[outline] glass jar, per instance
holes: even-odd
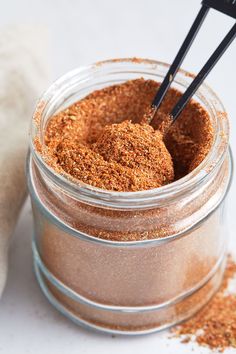
[[[33,141],[37,135],[43,144],[43,133],[48,120],[52,115],[97,89],[140,77],[161,81],[170,66],[157,61],[136,59],[122,59],[102,62],[72,71],[55,82],[45,93],[39,102],[32,123],[30,150],[27,165],[28,184],[32,203],[34,218],[33,253],[36,276],[43,292],[51,303],[60,311],[75,322],[84,326],[112,333],[133,334],[147,333],[169,327],[191,316],[207,303],[220,285],[225,265],[227,236],[224,201],[229,189],[232,172],[232,160],[228,147],[228,121],[223,107],[217,96],[204,83],[194,97],[208,111],[214,130],[214,140],[211,150],[205,159],[196,169],[186,176],[170,184],[157,189],[135,192],[115,192],[103,190],[84,184],[77,184],[58,174],[47,165],[35,148]],[[171,85],[183,92],[191,81],[193,76],[181,69]],[[107,236],[115,240],[118,236],[122,241],[110,241]],[[147,233],[152,235],[152,239],[145,239]]]

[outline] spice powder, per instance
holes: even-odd
[[[210,302],[196,315],[192,319],[173,329],[173,333],[181,337],[183,343],[188,343],[194,334],[197,344],[204,346],[208,346],[212,349],[218,349],[220,352],[227,348],[236,348],[236,291],[230,293],[228,289],[230,281],[236,280],[236,264],[230,256],[228,259],[227,265],[222,284],[219,290]]]
[[[160,131],[171,108],[180,96],[180,92],[171,88],[154,120],[155,130],[145,122],[146,113],[150,106],[159,84],[151,80],[137,79],[96,91],[51,118],[46,128],[44,139],[45,145],[43,149],[43,155],[46,161],[58,172],[82,182],[104,189],[118,191],[135,191],[156,188],[169,183],[185,175],[195,168],[204,158],[210,149],[213,138],[213,131],[211,122],[207,112],[196,102],[191,101],[178,120],[168,132],[164,139]]]

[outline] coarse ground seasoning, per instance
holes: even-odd
[[[174,176],[173,165],[171,157],[163,142],[161,133],[148,125],[134,124],[128,121],[117,124],[113,124],[105,127],[98,139],[95,143],[89,146],[73,141],[63,140],[57,145],[55,154],[57,159],[56,163],[60,165],[64,171],[79,180],[91,185],[105,189],[120,191],[130,191],[138,189],[146,189],[155,188],[173,181]]]
[[[188,343],[194,336],[196,341],[199,345],[208,346],[212,349],[218,349],[220,352],[227,348],[236,348],[236,290],[234,285],[234,293],[228,289],[230,281],[236,280],[236,263],[229,256],[222,284],[219,290],[210,302],[199,312],[193,318],[173,329],[173,331],[177,336],[181,336],[183,343]]]
[[[183,176],[193,170],[204,158],[210,149],[213,138],[213,130],[208,114],[198,103],[191,101],[186,108],[179,119],[163,137],[163,128],[166,132],[166,124],[169,126],[168,115],[181,93],[174,89],[170,90],[165,99],[153,122],[154,129],[144,121],[159,84],[151,80],[145,80],[141,78],[105,88],[94,92],[51,118],[47,126],[44,139],[46,146],[40,147],[45,160],[58,172],[82,182],[104,189],[118,191],[135,191],[156,188],[169,183]]]

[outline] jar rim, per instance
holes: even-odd
[[[86,75],[92,78],[96,75],[104,68],[111,70],[137,70],[143,68],[150,69],[154,71],[159,69],[167,71],[169,67],[169,64],[159,61],[149,59],[133,58],[122,58],[102,61],[75,69],[67,73],[58,79],[43,93],[36,106],[32,121],[30,133],[30,148],[33,159],[37,165],[49,179],[56,186],[75,199],[95,205],[120,209],[141,208],[145,207],[158,206],[163,200],[167,203],[172,201],[183,193],[191,190],[203,182],[208,180],[214,172],[216,167],[222,163],[228,147],[229,127],[228,121],[225,109],[221,101],[212,89],[207,84],[203,83],[193,98],[199,97],[204,98],[208,107],[207,111],[216,124],[214,140],[209,152],[203,161],[191,172],[185,176],[169,184],[153,189],[131,192],[119,192],[106,190],[89,185],[79,181],[75,182],[58,173],[46,163],[39,152],[35,149],[34,142],[35,135],[39,135],[40,129],[38,120],[45,110],[47,106],[59,90],[64,86],[78,77],[86,77]],[[174,81],[179,77],[181,84],[186,87],[186,82],[183,82],[183,78],[189,81],[194,75],[182,69],[180,69]]]

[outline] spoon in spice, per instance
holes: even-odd
[[[132,125],[126,122],[107,127],[95,145],[96,151],[104,155],[104,152],[111,151],[111,158],[117,162],[130,166],[134,168],[138,167],[142,169],[148,168],[147,180],[150,180],[151,170],[150,166],[155,166],[154,175],[158,187],[169,183],[174,180],[174,168],[172,159],[164,142],[164,138],[171,125],[176,121],[183,109],[229,46],[236,37],[236,23],[231,29],[211,56],[198,74],[176,104],[169,114],[165,114],[158,110],[174,78],[207,14],[210,8],[213,8],[236,19],[236,0],[203,0],[201,8],[191,28],[178,53],[159,88],[150,108],[143,117],[141,123],[143,123],[141,128],[134,124]],[[192,166],[193,170],[201,161],[204,156],[200,156]],[[150,154],[150,141],[155,141],[155,149]],[[148,124],[154,128],[149,131],[145,130]],[[147,134],[147,143],[144,143],[144,138]],[[142,155],[142,161],[139,160]]]
[[[149,112],[145,115],[144,120],[154,127],[154,128],[159,130],[165,135],[169,128],[176,120],[188,102],[213,68],[218,61],[235,38],[236,36],[236,22],[233,26],[198,74],[173,108],[169,115],[165,115],[158,110],[169,88],[177,73],[179,68],[190,48],[206,16],[211,8],[232,17],[236,19],[236,0],[203,0],[201,8],[184,41],[177,54],[164,79],[158,90],[158,91],[153,101]]]

